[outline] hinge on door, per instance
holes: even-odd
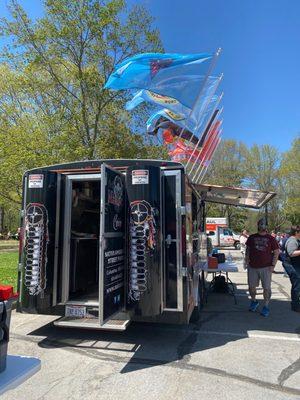
[[[103,181],[105,187],[107,183],[107,174],[106,170],[104,174],[103,175],[105,176],[102,177],[101,175],[101,179],[103,179],[104,183]]]
[[[187,275],[187,268],[186,267],[182,267],[181,270],[181,276],[186,277]]]
[[[186,215],[186,207],[185,206],[181,206],[180,209],[181,215],[184,216]]]
[[[23,267],[22,263],[18,263],[18,271],[22,271],[22,265]]]

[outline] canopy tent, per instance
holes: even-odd
[[[260,190],[242,188],[221,186],[216,185],[202,184],[195,184],[194,187],[203,200],[207,202],[217,203],[237,206],[249,208],[258,209],[262,207],[272,199],[276,194],[275,192],[260,191]]]

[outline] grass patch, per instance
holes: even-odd
[[[6,252],[0,253],[0,284],[12,285],[13,286],[15,291],[17,290],[17,283],[18,261],[18,251],[13,251],[15,252]]]
[[[18,247],[18,243],[20,243],[16,240],[0,240],[0,250],[3,247],[9,246],[12,247]]]

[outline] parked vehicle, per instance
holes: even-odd
[[[206,220],[206,231],[207,235],[211,238],[213,247],[235,247],[236,249],[240,249],[240,244],[239,235],[235,233],[228,227],[228,223],[227,218],[215,218],[208,217]]]

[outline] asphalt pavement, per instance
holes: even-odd
[[[277,264],[272,285],[273,292],[270,317],[264,318],[258,313],[250,313],[245,272],[242,268],[240,252],[232,250],[232,254],[239,266],[239,273],[230,273],[230,277],[236,286],[237,306],[229,294],[211,293],[197,323],[186,326],[141,324],[134,323],[123,333],[66,329],[54,327],[51,322],[58,317],[12,313],[9,354],[33,356],[41,359],[42,367],[40,371],[21,385],[0,397],[4,400],[80,399],[133,400],[142,398],[147,400],[182,399],[234,400],[247,399],[279,400],[300,399],[300,314],[291,311],[289,301],[290,283],[288,278],[284,276],[281,263]],[[260,300],[262,291],[258,290]]]

